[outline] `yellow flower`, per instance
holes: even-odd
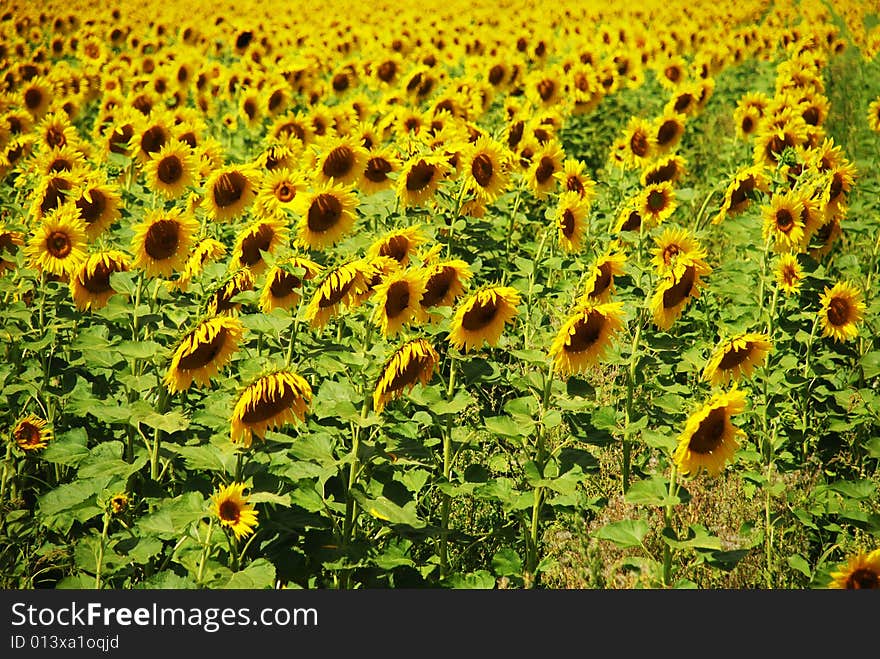
[[[219,520],[222,527],[229,529],[238,540],[253,533],[258,523],[257,519],[258,513],[248,501],[248,497],[243,495],[245,485],[241,483],[233,483],[228,486],[221,486],[218,492],[213,495],[212,499],[214,513]]]
[[[149,188],[158,192],[168,199],[173,199],[179,197],[185,192],[186,188],[194,183],[198,167],[198,163],[189,146],[175,139],[171,139],[156,152],[150,154],[150,159],[144,166]]]
[[[211,377],[217,375],[221,368],[227,364],[236,350],[244,332],[244,327],[239,319],[226,316],[217,316],[202,321],[196,328],[186,334],[175,349],[168,370],[163,382],[172,394],[187,390],[194,381],[200,386],[209,386]]]
[[[675,271],[669,271],[659,283],[652,299],[651,306],[654,323],[663,330],[668,330],[678,318],[690,301],[700,297],[701,275],[708,274],[710,268],[702,266],[699,262],[685,264],[684,268],[679,273]]]
[[[555,220],[557,228],[557,235],[560,246],[566,251],[575,252],[581,249],[587,228],[587,217],[589,210],[589,202],[575,191],[566,191],[559,196],[555,211]]]
[[[269,429],[278,428],[294,422],[298,419],[302,422],[312,398],[312,391],[308,382],[297,374],[287,370],[280,370],[258,378],[244,389],[239,396],[232,411],[230,436],[233,443],[240,443],[246,448],[250,448],[254,437],[262,438]]]
[[[307,194],[297,195],[293,208],[300,215],[296,241],[299,246],[315,250],[322,250],[334,245],[350,232],[356,220],[355,211],[358,201],[352,189],[331,183],[328,183]]]
[[[28,453],[36,451],[45,448],[51,440],[53,436],[52,430],[47,428],[47,421],[31,414],[24,417],[18,420],[13,428],[12,435],[13,440],[19,449]]]
[[[770,204],[762,207],[763,229],[763,235],[765,239],[772,237],[774,248],[777,252],[789,252],[798,251],[804,241],[804,224],[802,218],[804,214],[804,204],[801,194],[797,192],[790,192],[783,194],[775,194],[771,199]]]
[[[395,271],[386,277],[375,289],[376,306],[373,316],[373,322],[379,325],[384,336],[389,337],[395,335],[407,323],[419,318],[421,308],[419,303],[425,291],[425,278],[423,273],[416,269]]]
[[[603,356],[622,327],[623,307],[622,303],[608,303],[594,305],[588,302],[583,302],[565,322],[551,345],[550,354],[554,361],[554,370],[564,376],[584,372]]]
[[[778,260],[775,269],[776,282],[780,289],[787,294],[794,294],[799,291],[801,282],[803,278],[803,270],[797,258],[794,254],[786,253],[782,253]]]
[[[831,580],[827,588],[834,589],[880,589],[880,549],[876,549],[868,553],[860,552],[848,558],[847,562],[838,566],[836,570],[831,573]]]
[[[469,189],[474,194],[482,201],[488,204],[496,200],[506,187],[509,180],[507,153],[502,146],[487,136],[482,136],[462,154],[462,166],[468,181]]]
[[[220,222],[230,221],[242,215],[255,199],[256,195],[255,190],[259,181],[259,176],[257,171],[253,169],[236,165],[230,165],[216,170],[210,175],[205,184],[207,208],[210,217],[214,220]]]
[[[492,347],[497,344],[503,331],[505,324],[512,321],[518,314],[517,306],[520,301],[519,293],[511,287],[487,286],[472,294],[460,304],[452,320],[449,340],[453,347],[466,352],[481,347],[485,341]]]
[[[322,270],[322,266],[304,257],[294,256],[273,266],[268,272],[260,296],[260,309],[267,314],[276,308],[292,309],[301,300],[301,292],[304,281],[312,279]]]
[[[768,336],[764,334],[750,333],[744,333],[729,339],[720,344],[708,362],[703,373],[703,379],[714,385],[724,385],[732,381],[738,381],[744,378],[749,378],[757,366],[764,362],[771,349],[772,345]]]
[[[410,257],[418,247],[426,242],[427,238],[420,229],[420,225],[416,224],[409,227],[389,232],[382,236],[371,244],[367,251],[367,257],[387,256],[395,259],[403,268],[409,264]]]
[[[431,155],[416,155],[410,158],[404,165],[398,178],[396,192],[402,207],[422,206],[428,201],[433,198],[441,181],[449,175],[450,167],[443,155],[435,154]]]
[[[429,342],[424,339],[416,339],[406,343],[399,348],[385,364],[373,394],[373,406],[376,413],[381,413],[388,402],[403,395],[405,391],[410,390],[419,382],[427,385],[439,360],[439,356]]]
[[[37,269],[59,276],[72,274],[86,258],[86,240],[85,227],[79,218],[75,206],[67,205],[50,212],[44,217],[25,248],[25,253]]]
[[[133,267],[142,268],[149,277],[158,276],[169,277],[183,266],[187,259],[195,235],[200,229],[197,221],[177,208],[169,211],[156,210],[149,213],[140,224],[133,226],[134,234],[131,244],[131,251],[134,255]]]
[[[340,265],[329,271],[318,286],[310,301],[305,313],[306,320],[315,328],[321,328],[325,326],[331,317],[337,314],[342,306],[349,307],[356,303],[356,297],[367,289],[367,282],[364,263],[356,261]]]
[[[233,268],[244,267],[249,269],[256,275],[260,274],[267,267],[262,252],[273,254],[283,245],[287,244],[289,230],[283,222],[274,218],[256,220],[239,232],[234,245],[231,265]]]
[[[825,287],[824,293],[820,298],[821,308],[819,312],[819,321],[825,337],[831,337],[836,341],[845,341],[858,335],[858,324],[863,319],[866,309],[861,293],[852,285],[847,282],[838,282],[831,288]]]
[[[77,308],[81,311],[102,309],[106,305],[110,297],[117,293],[111,286],[111,274],[118,272],[126,272],[129,268],[128,257],[122,252],[115,250],[109,250],[96,253],[89,256],[70,277],[70,288],[72,297]]]
[[[702,470],[714,477],[720,474],[727,462],[732,461],[739,446],[737,435],[742,434],[742,430],[732,424],[731,417],[744,411],[746,405],[745,394],[735,387],[729,391],[716,394],[698,410],[689,416],[684,430],[680,436],[674,459],[683,474],[698,475]]]

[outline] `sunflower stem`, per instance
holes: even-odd
[[[770,450],[764,487],[765,503],[765,537],[766,579],[767,589],[773,588],[773,532],[774,530],[771,517],[771,500],[770,483],[772,476],[773,468],[772,442],[770,442]]]
[[[624,425],[622,472],[622,490],[625,495],[628,491],[630,478],[632,443],[630,439],[630,425],[633,413],[633,403],[635,384],[635,378],[638,360],[638,351],[642,331],[643,321],[640,313],[636,320],[636,326],[631,346],[630,363],[627,373],[626,388],[625,414]]]
[[[451,502],[451,495],[442,492],[441,509],[441,526],[439,554],[441,570],[441,578],[446,577],[449,571],[448,552],[449,521]],[[450,412],[446,417],[446,426],[443,441],[443,476],[446,483],[450,483],[452,463],[452,438],[453,416]],[[454,395],[456,371],[455,366],[455,359],[450,356],[450,370],[447,391],[447,401],[451,401]]]
[[[521,196],[522,186],[518,186],[513,206],[508,223],[505,245],[505,253],[504,266],[502,276],[502,284],[506,284],[508,275],[510,271],[508,266],[510,259],[510,249],[512,240],[512,236],[515,224],[515,220],[521,201]]]
[[[209,520],[209,524],[197,573],[196,584],[200,585],[202,582],[205,566],[210,552],[211,542],[214,526],[214,520],[212,516]]]
[[[538,584],[537,570],[540,560],[539,544],[541,511],[544,500],[544,487],[537,486],[534,491],[530,529],[527,547],[528,551],[527,572],[530,578],[529,584],[532,588]],[[535,463],[542,478],[547,458],[545,443],[546,435],[546,427],[543,421],[543,417],[547,412],[551,397],[554,372],[552,360],[548,366],[547,372],[544,378],[544,385],[542,395],[542,422],[537,432],[536,441]]]
[[[237,451],[236,456],[236,464],[234,478],[235,483],[242,482],[243,470],[243,451]]]
[[[668,495],[664,510],[664,517],[665,529],[672,530],[673,499],[677,496],[678,482],[677,464],[673,460],[672,463],[668,491]],[[668,587],[672,585],[672,550],[670,544],[665,542],[663,552],[663,584]]]
[[[299,328],[299,323],[298,314],[294,314],[292,319],[290,336],[289,338],[285,361],[285,366],[289,367],[292,361],[293,351]]]
[[[95,589],[102,589],[102,578],[103,562],[109,527],[110,520],[110,516],[108,512],[105,512],[103,516],[103,527],[98,548],[96,559]]]
[[[150,459],[151,475],[151,479],[155,481],[159,479],[159,469],[160,465],[159,456],[159,450],[161,442],[162,432],[159,428],[155,428]],[[167,410],[170,396],[165,386],[160,383],[157,411],[162,416]]]
[[[346,494],[346,514],[343,529],[343,544],[346,549],[351,541],[355,524],[357,520],[357,505],[352,493],[355,487],[360,466],[358,457],[360,446],[360,434],[361,428],[360,424],[354,424],[352,434],[352,445]],[[361,411],[361,420],[366,419],[369,413],[370,395],[365,393]],[[341,581],[342,587],[348,588],[350,573],[346,573]]]
[[[803,374],[805,381],[803,386],[802,403],[802,417],[801,421],[802,439],[802,452],[804,463],[808,458],[809,443],[807,431],[809,420],[809,401],[810,381],[808,377],[809,373],[813,346],[815,335],[819,320],[818,314],[814,319],[812,324],[810,336],[807,343]]]
[[[536,272],[543,254],[546,242],[551,232],[552,228],[548,227],[544,233],[536,251],[532,271],[529,276],[529,285],[527,295],[527,312],[524,330],[524,349],[528,349],[531,339],[530,335],[532,311],[532,298]]]
[[[3,501],[6,491],[6,487],[9,476],[9,472],[12,461],[12,444],[11,442],[7,444],[5,457],[3,463],[2,480],[0,480],[0,501]]]
[[[457,196],[455,211],[449,226],[447,247],[446,254],[447,259],[451,258],[452,251],[454,243],[454,236],[455,222],[459,219],[464,202],[464,198],[467,192],[468,187],[463,178],[462,182],[458,197]]]

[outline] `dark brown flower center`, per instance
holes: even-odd
[[[35,87],[30,87],[25,93],[24,98],[26,107],[32,111],[37,109],[43,101],[44,97],[42,91]]]
[[[446,296],[456,279],[456,270],[450,266],[443,266],[440,270],[431,275],[427,280],[425,292],[422,297],[420,303],[422,307],[429,308],[438,305]]]
[[[364,175],[366,179],[374,183],[381,183],[387,180],[387,175],[392,169],[391,165],[385,158],[379,157],[373,157],[368,160],[365,170]]]
[[[178,369],[186,371],[193,370],[197,370],[211,363],[221,351],[228,336],[228,331],[225,327],[221,327],[215,336],[210,341],[203,343],[198,343],[194,350],[181,357],[178,363]]]
[[[333,228],[339,221],[342,215],[343,210],[343,206],[340,200],[332,194],[323,193],[316,196],[309,208],[307,216],[307,224],[310,231],[321,233]]]
[[[282,181],[275,186],[273,192],[277,200],[283,203],[289,202],[295,198],[296,192],[295,187],[290,184],[286,181]]]
[[[741,206],[749,201],[749,196],[755,191],[756,183],[754,176],[750,175],[737,186],[731,194],[730,201],[730,206],[732,210],[738,210]]]
[[[835,202],[841,194],[843,190],[843,181],[842,177],[839,173],[835,172],[830,186],[829,197],[829,202]]]
[[[819,109],[814,106],[810,106],[802,113],[802,117],[807,124],[813,126],[818,126],[820,118],[820,113]]]
[[[651,212],[656,213],[664,210],[667,204],[667,196],[662,190],[651,190],[647,196],[647,205]]]
[[[488,76],[488,80],[492,86],[496,86],[501,83],[504,77],[504,69],[501,65],[495,64],[497,65],[492,66],[489,72]]]
[[[267,105],[270,112],[274,112],[281,106],[284,99],[284,93],[280,90],[275,90],[270,96]]]
[[[488,186],[492,179],[494,169],[492,161],[490,156],[484,153],[479,153],[474,159],[472,163],[471,170],[473,177],[482,188]]]
[[[126,154],[128,151],[128,144],[134,134],[134,128],[130,123],[117,128],[108,139],[108,143],[110,152],[120,154]]]
[[[411,295],[410,284],[406,281],[396,281],[389,286],[387,293],[385,307],[384,306],[386,317],[391,319],[395,318],[401,314],[408,308]]]
[[[319,307],[323,309],[324,308],[330,307],[340,302],[344,298],[355,283],[355,279],[351,279],[351,280],[337,288],[330,291],[329,295],[322,296],[319,302]]]
[[[297,396],[296,390],[287,382],[281,381],[275,389],[264,388],[263,397],[249,405],[241,416],[241,420],[246,424],[255,424],[267,421],[292,406]]]
[[[47,184],[40,208],[44,214],[62,205],[67,196],[67,192],[72,188],[72,183],[66,179],[60,178],[53,178]]]
[[[406,236],[402,235],[394,235],[382,244],[379,250],[379,255],[390,257],[402,263],[408,254],[410,244]]]
[[[246,177],[238,171],[232,171],[221,174],[218,178],[213,187],[213,197],[217,206],[221,208],[226,208],[233,205],[239,201],[244,193],[248,183]]]
[[[151,224],[147,232],[144,243],[144,248],[147,254],[154,260],[159,261],[167,259],[171,257],[177,252],[180,236],[180,226],[175,220],[169,219],[155,221]]]
[[[719,369],[724,370],[729,370],[734,368],[747,361],[751,354],[753,345],[751,343],[747,343],[744,347],[732,349],[725,352],[719,364]]]
[[[648,152],[649,145],[647,137],[643,132],[638,131],[630,138],[630,148],[633,154],[639,157],[644,157]]]
[[[88,224],[98,221],[102,216],[107,206],[107,199],[103,192],[93,188],[90,192],[91,201],[88,201],[85,196],[81,197],[74,203],[79,211],[80,217]]]
[[[499,308],[498,303],[495,298],[491,298],[484,303],[477,299],[464,314],[462,318],[462,327],[469,332],[478,331],[487,327],[493,322],[497,315]]]
[[[601,335],[605,320],[604,315],[592,309],[586,318],[582,317],[575,323],[574,333],[570,335],[564,347],[566,352],[577,353],[584,352],[594,345]]]
[[[221,520],[233,524],[237,524],[240,518],[241,509],[237,502],[228,499],[221,502],[219,506],[219,516]]]
[[[695,280],[696,274],[694,266],[687,266],[680,279],[671,287],[664,292],[663,297],[663,307],[667,309],[674,308],[687,299],[691,293]]]
[[[664,73],[665,77],[670,81],[674,83],[679,81],[681,77],[681,71],[678,67],[674,66],[669,66],[665,68]]]
[[[411,168],[406,177],[406,189],[411,192],[417,192],[425,189],[430,185],[437,171],[436,166],[426,162],[422,159]]]
[[[556,88],[554,81],[547,79],[543,79],[538,83],[537,88],[538,93],[541,99],[546,102],[552,98]]]
[[[146,153],[155,153],[160,151],[167,141],[168,135],[162,126],[154,126],[146,130],[142,135],[140,143],[142,150]]]
[[[779,209],[776,214],[776,225],[778,230],[786,234],[790,232],[794,226],[794,219],[791,213],[786,209]]]
[[[690,107],[694,100],[694,96],[688,92],[678,96],[675,103],[674,102],[673,109],[678,113],[683,113]]]
[[[178,182],[182,177],[184,172],[183,165],[178,156],[174,155],[163,158],[159,163],[157,169],[157,175],[160,181],[167,185],[172,185]]]
[[[70,237],[67,233],[60,231],[53,231],[46,240],[46,250],[55,258],[62,259],[66,257],[71,253],[73,246]]]
[[[719,448],[722,443],[726,426],[727,417],[725,408],[716,408],[711,410],[705,419],[703,419],[689,441],[689,447],[690,451],[702,455],[710,454]]]
[[[270,293],[275,298],[284,298],[294,291],[302,286],[302,279],[296,275],[282,271],[278,271],[274,277],[270,286]]]
[[[39,428],[35,425],[27,421],[24,421],[19,424],[14,433],[16,441],[20,446],[34,446],[40,443],[41,439],[41,433]]]
[[[575,231],[575,225],[576,225],[574,213],[569,209],[565,209],[561,220],[560,227],[564,236],[569,239],[572,237]]]
[[[342,92],[348,89],[350,82],[348,76],[343,73],[338,73],[340,74],[336,74],[332,80],[332,85],[334,90],[338,92]]]
[[[606,261],[599,266],[599,274],[594,284],[593,289],[589,296],[592,298],[596,298],[606,291],[612,283],[612,268],[611,263]]]
[[[552,176],[555,171],[555,164],[552,158],[543,155],[535,172],[535,179],[540,184],[544,184]]]
[[[380,65],[377,70],[377,77],[384,82],[388,83],[394,78],[397,72],[397,66],[394,61],[387,60]]]
[[[266,224],[260,224],[258,229],[254,232],[249,233],[242,241],[241,249],[240,262],[246,266],[253,266],[262,260],[261,251],[268,252],[275,233],[272,227]]]
[[[350,173],[355,163],[355,155],[351,148],[345,145],[342,145],[335,148],[329,153],[324,162],[322,169],[323,174],[329,178],[342,178]]]
[[[829,303],[827,314],[828,321],[833,325],[837,327],[845,325],[849,321],[850,315],[850,306],[848,301],[839,297],[834,297]]]
[[[576,192],[581,196],[583,196],[585,192],[585,188],[581,180],[578,176],[572,175],[567,178],[566,183],[566,190]]]
[[[46,130],[45,138],[47,145],[52,148],[62,147],[67,144],[67,140],[63,128],[53,125]]]
[[[94,295],[99,295],[113,290],[110,283],[110,277],[112,273],[120,271],[122,267],[112,260],[109,265],[103,261],[99,261],[92,272],[83,274],[79,280],[83,287],[90,293]]]
[[[623,231],[636,231],[640,229],[642,221],[641,215],[636,211],[631,211],[625,222],[622,224],[621,229]]]
[[[679,125],[677,121],[670,119],[662,123],[657,132],[657,141],[660,146],[665,146],[671,142],[677,137],[679,130]]]
[[[391,381],[388,386],[388,391],[397,391],[401,390],[417,381],[420,374],[426,369],[430,367],[432,359],[428,356],[412,356],[402,370],[396,371]]]
[[[846,589],[880,589],[880,574],[869,568],[863,567],[855,570],[849,575],[846,581]]]
[[[680,247],[676,244],[670,244],[663,249],[662,256],[663,261],[667,266],[671,264],[673,259],[681,252]]]
[[[746,115],[743,119],[741,123],[741,129],[744,134],[750,134],[755,128],[756,124],[752,116]]]
[[[508,132],[507,144],[510,149],[515,149],[520,142],[523,136],[525,124],[520,120],[511,125]]]

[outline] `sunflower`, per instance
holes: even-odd
[[[373,403],[374,409],[377,414],[381,413],[388,402],[401,396],[420,382],[424,385],[428,384],[439,361],[439,356],[429,342],[424,339],[415,339],[404,344],[399,348],[395,352],[385,364],[380,377],[375,387],[373,395]]]
[[[725,385],[732,381],[738,381],[744,378],[750,378],[755,368],[764,362],[772,347],[769,337],[764,334],[744,333],[733,337],[723,342],[718,346],[705,367],[702,377],[713,385]]]
[[[21,101],[20,106],[24,108],[30,115],[36,119],[41,118],[48,110],[53,100],[55,94],[54,85],[47,77],[38,75],[22,86],[19,92]]]
[[[259,177],[257,170],[237,165],[230,165],[216,170],[208,177],[205,185],[208,213],[213,220],[221,222],[230,221],[243,214],[257,196],[255,190]]]
[[[100,309],[106,305],[110,297],[117,293],[111,286],[111,274],[119,272],[125,272],[129,270],[128,257],[122,252],[115,250],[107,250],[90,255],[71,276],[69,285],[72,297],[77,308],[81,311]]]
[[[686,116],[676,112],[665,112],[654,121],[654,133],[655,155],[658,156],[672,151],[680,142],[685,130],[685,126]]]
[[[393,188],[396,183],[390,175],[398,175],[401,170],[402,164],[392,148],[383,148],[369,152],[359,182],[359,189],[365,194],[370,195],[385,190]]]
[[[640,179],[643,186],[650,186],[666,182],[672,184],[676,183],[686,174],[686,162],[684,158],[677,154],[671,154],[653,161],[644,166]]]
[[[388,337],[396,335],[406,323],[419,319],[421,308],[419,303],[425,291],[426,283],[424,273],[416,269],[394,271],[385,277],[375,288],[376,305],[372,319],[381,329],[384,336]]]
[[[198,163],[189,146],[175,139],[171,139],[157,152],[150,154],[150,160],[145,164],[144,169],[150,189],[158,192],[168,199],[173,199],[179,197],[185,192],[186,188],[194,183],[198,167]]]
[[[698,410],[689,416],[684,430],[680,436],[674,459],[683,474],[697,475],[703,471],[714,477],[720,474],[727,462],[732,461],[739,446],[737,435],[742,434],[742,430],[732,424],[731,417],[743,412],[746,405],[745,394],[734,386],[730,391],[717,393]]]
[[[214,513],[219,520],[222,527],[230,530],[237,539],[241,539],[253,533],[258,523],[257,518],[258,512],[243,493],[245,487],[244,483],[233,483],[228,486],[223,486],[212,496],[213,508]]]
[[[35,230],[24,252],[29,258],[33,266],[42,271],[59,276],[72,274],[86,258],[86,237],[85,226],[79,218],[75,206],[67,205],[47,213]]]
[[[806,125],[802,120],[796,121],[792,120],[777,128],[771,125],[762,125],[756,134],[754,147],[753,160],[756,165],[762,165],[775,169],[784,151],[789,148],[793,149],[807,142],[807,134]]]
[[[825,257],[832,249],[836,241],[842,233],[842,229],[839,218],[832,217],[819,227],[811,237],[808,253],[814,260],[818,261]]]
[[[216,316],[202,321],[192,330],[185,335],[174,350],[168,370],[163,380],[170,393],[175,394],[188,389],[194,381],[199,385],[205,387],[209,386],[211,380],[229,361],[236,350],[244,333],[244,327],[238,318],[224,316]]]
[[[836,570],[831,573],[831,580],[827,587],[831,589],[880,589],[880,548],[867,554],[860,552],[850,557],[845,564],[838,565]]]
[[[318,286],[310,301],[305,313],[306,320],[315,328],[321,328],[325,326],[331,317],[337,314],[342,306],[349,307],[356,303],[356,296],[367,289],[367,278],[363,261],[353,261],[336,267],[328,272]]]
[[[775,267],[775,276],[777,284],[783,292],[790,295],[798,292],[803,278],[803,270],[796,256],[790,253],[781,253]]]
[[[620,142],[620,159],[623,166],[629,168],[640,168],[653,157],[656,149],[656,137],[657,129],[650,121],[637,117],[632,117],[629,121]]]
[[[416,224],[407,228],[393,231],[387,233],[372,243],[367,251],[367,256],[373,257],[380,256],[388,256],[397,261],[401,266],[405,267],[409,264],[411,256],[419,246],[425,243],[427,238],[420,229],[420,225]]]
[[[24,241],[22,233],[6,229],[0,226],[0,276],[8,270],[13,270],[16,266],[15,261],[5,260],[4,255],[14,256],[18,251],[18,249],[24,245]]]
[[[427,258],[425,267],[426,271],[425,290],[420,302],[423,311],[427,312],[431,309],[442,306],[453,306],[458,298],[462,295],[468,283],[473,276],[469,266],[465,261],[457,259],[438,261],[433,258]]]
[[[487,136],[482,136],[462,154],[461,165],[466,177],[469,192],[476,194],[477,198],[488,204],[494,202],[507,186],[509,179],[509,160],[506,150],[499,143]]]
[[[83,181],[72,191],[71,198],[85,226],[86,237],[89,241],[93,241],[110,227],[121,217],[121,207],[122,199],[120,191],[116,185],[107,183],[100,175],[93,175],[88,177]]]
[[[497,345],[506,323],[511,322],[519,313],[517,307],[520,301],[519,293],[511,287],[493,286],[486,286],[472,294],[459,305],[452,320],[449,340],[453,347],[466,352],[481,347],[485,341],[491,346]]]
[[[563,163],[563,169],[553,174],[558,178],[562,191],[576,192],[580,196],[591,202],[595,196],[595,190],[596,184],[585,171],[586,167],[585,163],[581,160],[574,158],[567,158]]]
[[[235,315],[241,310],[242,302],[234,301],[235,297],[244,292],[254,290],[254,278],[250,270],[243,268],[233,274],[222,284],[216,289],[207,304],[206,310],[209,315]]]
[[[336,184],[342,186],[349,186],[358,182],[363,171],[368,158],[368,152],[356,138],[348,136],[342,137],[329,137],[314,147],[317,158],[314,179],[318,184]]]
[[[12,430],[12,438],[18,448],[27,453],[33,452],[42,449],[46,447],[53,437],[52,430],[47,427],[48,425],[47,421],[31,414],[24,417],[18,420]]]
[[[277,308],[291,309],[298,304],[301,298],[301,292],[304,281],[311,280],[321,272],[322,266],[304,257],[294,256],[273,266],[268,272],[260,296],[260,308],[264,313],[268,313]]]
[[[47,148],[51,150],[76,147],[79,140],[76,130],[71,124],[70,120],[67,115],[61,112],[51,112],[53,113],[47,114],[36,130],[39,136],[39,142]]]
[[[555,140],[546,144],[535,151],[525,176],[528,185],[537,199],[542,199],[555,190],[559,182],[558,173],[562,171],[565,155],[561,145]]]
[[[51,176],[56,173],[85,169],[87,165],[84,153],[69,146],[62,146],[64,147],[53,148],[45,152],[35,159],[33,169],[38,173],[44,176]]]
[[[762,206],[763,229],[763,235],[766,240],[772,237],[775,250],[778,252],[799,250],[804,240],[804,225],[802,219],[804,212],[803,200],[799,192],[790,192],[783,194],[774,194],[769,205]]]
[[[31,216],[37,219],[41,219],[48,213],[63,206],[70,198],[82,180],[85,174],[84,170],[78,170],[74,172],[60,172],[40,178],[35,190],[30,209]]]
[[[844,161],[832,167],[826,172],[829,178],[826,190],[827,202],[826,213],[829,217],[840,218],[845,214],[847,196],[854,186],[856,173],[856,167],[851,163]]]
[[[661,235],[655,237],[656,246],[652,252],[653,256],[652,262],[661,276],[673,271],[676,277],[681,275],[686,265],[697,263],[702,270],[706,270],[708,266],[705,261],[707,254],[695,237],[687,229],[677,228],[666,228]]]
[[[131,251],[135,256],[133,266],[142,269],[148,277],[160,276],[166,278],[183,266],[187,259],[194,237],[199,232],[199,223],[188,214],[183,213],[180,209],[175,208],[168,211],[156,210],[148,213],[142,222],[134,226],[134,235],[131,242]]]
[[[831,337],[836,341],[845,341],[858,335],[858,324],[863,318],[866,310],[866,306],[862,299],[862,293],[851,284],[847,282],[838,282],[832,288],[825,287],[824,292],[820,298],[821,308],[819,312],[819,321],[825,337]]]
[[[587,229],[587,218],[589,210],[589,201],[582,197],[577,192],[567,191],[559,196],[555,210],[555,220],[559,244],[566,252],[576,252],[581,249],[585,233]]]
[[[402,207],[415,206],[421,206],[434,197],[440,182],[448,176],[451,168],[444,156],[440,153],[430,155],[416,155],[410,158],[403,166],[396,185],[396,193]]]
[[[350,232],[356,220],[355,210],[358,204],[357,196],[351,188],[332,183],[327,183],[308,193],[297,196],[294,203],[294,210],[300,216],[296,241],[299,246],[315,250],[321,250],[334,245]]]
[[[168,282],[169,288],[177,288],[178,290],[185,291],[192,279],[200,274],[208,263],[215,261],[226,253],[226,248],[223,244],[216,240],[211,238],[203,238],[196,245],[186,262],[183,269],[178,278],[174,281]]]
[[[109,509],[112,514],[117,516],[125,513],[131,505],[130,497],[125,492],[119,492],[112,496],[109,501]]]
[[[262,252],[274,254],[280,246],[287,243],[289,231],[288,227],[278,219],[263,219],[253,221],[238,234],[233,248],[233,268],[243,267],[248,268],[256,275],[262,273],[267,265]]]
[[[880,132],[880,97],[878,97],[870,103],[867,116],[868,124],[872,131],[876,132]]]
[[[359,306],[374,295],[378,286],[391,274],[401,269],[401,264],[396,260],[390,256],[369,255],[359,261],[359,266],[364,275],[365,282],[365,286],[353,296],[350,306],[353,308]]]
[[[698,262],[684,264],[684,268],[680,272],[668,271],[659,283],[652,299],[651,305],[654,323],[663,330],[668,330],[678,318],[690,301],[700,297],[701,275],[708,274],[709,269]]]
[[[622,327],[623,303],[612,303],[594,304],[588,301],[582,301],[571,316],[567,319],[556,336],[550,348],[550,356],[554,359],[554,371],[564,376],[583,372],[596,363],[607,351],[616,335]]]
[[[277,428],[292,423],[297,419],[304,421],[305,415],[312,398],[312,391],[308,382],[298,374],[287,370],[280,370],[260,377],[246,387],[239,396],[232,411],[230,436],[233,443],[241,443],[244,448],[250,448],[254,436],[261,439],[269,429]]]
[[[127,152],[132,154],[142,164],[146,164],[151,158],[151,154],[158,153],[164,145],[172,139],[172,131],[175,120],[166,113],[160,112],[152,116],[151,120],[141,124],[144,128],[134,131],[126,148]]]
[[[288,210],[293,210],[295,200],[297,196],[305,193],[307,186],[305,176],[288,168],[278,168],[271,171],[264,176],[254,202],[254,214],[260,217],[266,217],[284,219]]]
[[[646,186],[638,197],[637,203],[639,208],[640,214],[647,226],[655,226],[661,224],[673,214],[677,207],[677,202],[674,189],[670,183],[663,182]]]
[[[615,240],[606,251],[595,260],[591,267],[589,275],[583,290],[582,301],[597,304],[608,302],[614,291],[614,277],[625,274],[624,264],[626,263],[626,257],[624,253],[618,250],[619,246]]]
[[[713,219],[712,224],[719,224],[725,217],[739,215],[748,207],[752,200],[761,193],[766,193],[769,188],[769,180],[761,165],[746,168],[737,173],[726,189],[721,209]]]

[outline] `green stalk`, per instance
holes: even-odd
[[[5,457],[3,464],[2,481],[0,481],[0,501],[3,501],[6,491],[6,487],[9,474],[9,470],[12,460],[12,444],[10,441],[7,446]]]
[[[213,533],[214,523],[213,515],[209,520],[209,524],[203,549],[198,568],[196,583],[201,584],[207,559],[210,553],[211,541]]]
[[[155,481],[159,479],[159,451],[161,442],[162,432],[159,428],[155,428],[150,459],[151,473],[151,479]],[[167,411],[170,395],[164,385],[160,384],[157,411],[159,414],[163,414]]]
[[[96,566],[95,589],[102,589],[102,575],[103,563],[109,527],[110,519],[109,513],[105,511],[103,518],[103,526],[96,562]]]
[[[631,346],[631,352],[629,368],[627,372],[624,428],[622,474],[622,490],[625,495],[628,490],[631,470],[631,461],[632,443],[630,439],[630,424],[633,412],[633,403],[638,352],[643,323],[640,313],[636,320],[636,327]]]
[[[772,442],[770,442],[771,446],[766,473],[766,478],[764,486],[765,494],[764,508],[765,518],[765,547],[766,569],[766,583],[769,590],[773,585],[773,527],[771,517],[771,509],[770,480],[772,475],[773,465]]]
[[[551,233],[552,228],[548,227],[545,231],[539,244],[535,255],[533,269],[529,276],[529,284],[526,301],[527,307],[526,320],[524,328],[524,349],[528,349],[531,339],[530,335],[531,325],[532,307],[533,289],[535,281],[535,274],[542,257],[547,239]]]
[[[673,498],[677,495],[678,483],[677,465],[673,460],[672,464],[668,492],[668,499],[665,506],[664,513],[664,521],[666,529],[672,529]],[[671,547],[668,543],[664,543],[663,562],[663,581],[666,587],[672,585],[672,551]]]
[[[811,333],[807,345],[803,374],[805,381],[803,386],[802,401],[802,421],[801,425],[803,445],[802,448],[804,462],[808,457],[808,438],[807,431],[809,420],[809,397],[810,381],[808,378],[814,340],[819,318],[816,316],[812,324]]]
[[[530,585],[534,587],[537,583],[538,579],[536,574],[540,559],[539,545],[540,541],[540,524],[541,512],[544,500],[544,488],[538,485],[534,491],[530,528],[529,533],[527,569],[528,574],[532,577]],[[547,458],[545,442],[546,428],[543,421],[543,417],[549,408],[554,372],[553,365],[551,361],[544,379],[544,386],[542,398],[542,422],[537,432],[536,439],[535,463],[541,476],[543,476]]]
[[[449,521],[451,502],[451,495],[442,492],[441,509],[441,528],[439,553],[441,570],[441,578],[447,576],[449,571],[448,554]],[[444,481],[449,483],[451,479],[452,457],[452,437],[453,415],[449,413],[446,418],[446,426],[443,441],[443,473]],[[454,357],[450,356],[450,370],[447,391],[447,400],[451,401],[454,394],[456,370]]]
[[[509,219],[505,243],[505,257],[504,264],[509,264],[510,260],[510,249],[515,222],[515,220],[520,204],[522,187],[518,185],[512,211]],[[505,267],[502,274],[502,283],[506,284],[509,271],[509,268]]]
[[[451,258],[454,241],[454,226],[460,215],[464,202],[464,198],[467,191],[467,186],[463,179],[456,203],[455,211],[449,226],[447,247],[446,254],[447,259]]]
[[[298,313],[292,316],[291,330],[285,360],[285,366],[289,367],[291,363],[293,354],[294,345],[298,334],[299,324]]]

